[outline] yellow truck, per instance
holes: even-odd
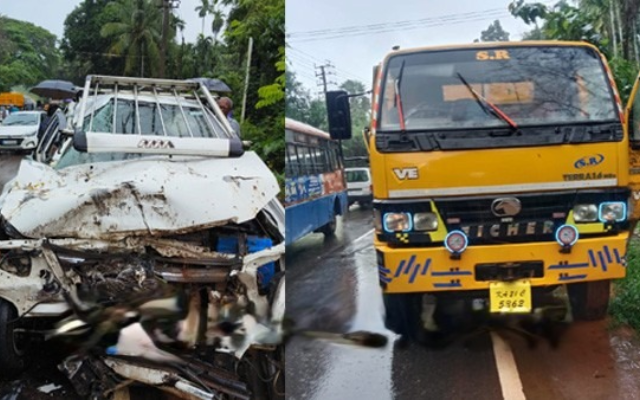
[[[586,43],[550,41],[476,44],[391,51],[375,70],[371,125],[366,131],[373,180],[375,240],[379,278],[384,294],[387,327],[410,338],[417,338],[425,327],[433,326],[431,309],[463,300],[466,309],[501,314],[531,314],[536,308],[539,299],[562,284],[566,286],[574,319],[601,319],[607,312],[611,280],[626,276],[626,249],[638,215],[640,171],[640,104],[631,103],[629,116],[638,123],[626,123],[623,108],[605,57],[593,46]],[[339,136],[348,131],[348,96],[333,93],[328,99],[332,135]]]

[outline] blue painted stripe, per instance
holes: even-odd
[[[608,246],[604,246],[604,249],[605,253],[608,263],[612,263],[613,262],[612,259],[609,248]]]
[[[404,274],[408,274],[415,261],[416,257],[415,255],[412,255],[410,258],[408,263],[405,269]]]
[[[410,278],[409,283],[414,283],[415,279],[419,269],[421,267],[419,263],[417,263],[414,268],[413,273],[412,273]]]
[[[448,271],[442,272],[432,271],[430,276],[455,276],[468,275],[472,275],[472,271]]]
[[[380,275],[379,277],[380,281],[387,283],[390,283],[392,280],[392,278],[387,277],[383,275]]]
[[[623,263],[622,262],[620,255],[617,249],[614,249],[614,255],[616,259],[616,262],[619,264]]]
[[[447,287],[461,287],[461,283],[457,282],[454,282],[450,283],[434,283],[434,287],[438,288]]]
[[[587,274],[582,274],[578,275],[572,275],[558,277],[560,281],[573,280],[583,279],[587,277]]]
[[[603,272],[607,272],[607,265],[604,258],[603,253],[600,251],[598,251],[598,255],[600,262],[601,260],[602,266],[601,264]]]
[[[394,276],[394,277],[398,278],[400,274],[406,261],[407,260],[401,260]]]
[[[425,276],[427,272],[431,262],[431,260],[430,258],[426,260],[425,264],[421,273],[421,275]]]
[[[564,269],[581,268],[588,267],[590,263],[579,263],[577,264],[565,264],[563,265],[559,264],[555,265],[551,265],[548,269]]]
[[[592,250],[590,250],[588,251],[592,266],[595,267],[597,266],[597,262],[596,262],[594,254]]]
[[[380,265],[378,265],[378,267],[379,271],[384,273],[387,274],[391,272],[392,271]]]

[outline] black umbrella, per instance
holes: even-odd
[[[222,81],[218,79],[212,78],[201,77],[199,78],[192,78],[187,81],[202,83],[209,91],[218,92],[233,92],[228,85]]]
[[[69,98],[74,96],[77,90],[74,84],[70,82],[66,81],[56,80],[46,80],[41,82],[30,90],[33,93],[39,96],[49,98],[56,100]]]

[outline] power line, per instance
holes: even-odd
[[[333,35],[337,33],[351,33],[366,30],[377,30],[392,27],[404,27],[409,25],[420,24],[453,19],[463,19],[480,15],[485,15],[495,13],[499,13],[501,14],[505,12],[504,8],[496,8],[486,10],[452,14],[414,20],[404,20],[392,22],[364,25],[358,25],[335,28],[329,28],[317,30],[297,32],[292,32],[287,35],[292,38],[325,35]]]
[[[399,31],[409,31],[419,29],[424,29],[446,25],[455,25],[464,23],[488,20],[496,19],[512,15],[506,11],[501,14],[489,15],[480,15],[474,18],[471,18],[459,20],[453,20],[441,21],[436,23],[416,26],[400,27],[384,29],[372,31],[362,31],[349,34],[345,33],[334,34],[334,36],[313,37],[297,39],[295,38],[290,38],[300,43],[305,42],[309,42],[323,40],[342,39],[346,37],[354,37],[358,36],[369,35]]]
[[[315,64],[317,63],[321,63],[329,61],[329,60],[322,61],[319,59],[299,49],[295,48],[291,46],[288,46],[288,49],[293,51],[299,54],[291,54],[297,56],[303,59],[307,62]],[[363,82],[368,81],[360,76],[342,68],[334,67],[337,71]]]

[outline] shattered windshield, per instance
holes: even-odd
[[[99,108],[93,116],[93,122],[90,115],[85,116],[84,130],[96,132],[111,132],[119,134],[136,134],[181,137],[226,137],[223,128],[210,112],[195,104],[191,105],[184,102],[179,105],[175,104],[143,102],[121,99],[116,100],[112,98],[109,102]]]
[[[448,129],[539,125],[611,121],[618,117],[610,85],[598,54],[588,47],[548,46],[528,46],[490,49],[469,49],[449,51],[436,51],[396,55],[389,60],[382,87],[382,98],[380,102],[380,131]]]

